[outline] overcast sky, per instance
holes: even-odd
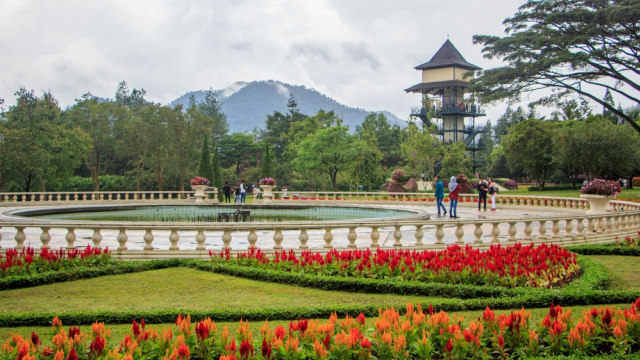
[[[402,91],[421,81],[421,74],[412,67],[429,60],[448,37],[469,62],[484,68],[492,68],[500,63],[482,58],[480,46],[471,44],[473,34],[504,35],[502,21],[513,14],[525,0],[469,0],[447,1],[423,0],[237,0],[186,1],[166,0],[151,1],[111,0],[96,1],[78,0],[0,0],[0,98],[5,98],[5,108],[15,103],[14,92],[23,87],[40,92],[50,90],[64,108],[86,92],[102,97],[113,97],[119,81],[126,80],[130,88],[145,88],[149,100],[166,104],[188,91],[223,88],[237,81],[276,80],[315,89],[346,105],[371,110],[388,110],[406,119],[412,106],[420,105],[420,96]],[[498,106],[487,111],[491,118],[499,116],[505,107]]]

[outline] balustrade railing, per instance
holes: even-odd
[[[640,204],[621,201],[612,201],[613,212],[600,215],[586,215],[584,210],[588,209],[588,203],[578,198],[559,198],[539,196],[521,196],[499,195],[496,202],[508,212],[508,208],[539,207],[565,209],[556,215],[517,218],[463,219],[400,220],[388,222],[360,221],[333,223],[308,222],[242,223],[105,223],[73,222],[29,219],[24,221],[13,219],[0,222],[0,253],[9,248],[21,249],[25,246],[64,248],[83,247],[89,245],[100,248],[108,245],[115,257],[152,258],[166,256],[202,257],[207,255],[206,251],[223,249],[244,250],[254,246],[267,250],[287,249],[325,251],[332,248],[443,248],[451,244],[481,246],[496,244],[543,242],[570,244],[610,241],[616,237],[634,236],[640,228]],[[368,203],[393,202],[422,205],[433,201],[433,194],[415,193],[396,194],[351,192],[276,192],[280,198],[275,204],[296,200],[314,202],[322,201],[337,203],[344,201]],[[120,192],[86,193],[90,196],[50,197],[45,192],[27,203],[45,203],[61,201],[112,201],[185,200],[192,192],[169,192]],[[460,206],[475,205],[476,195],[461,195]],[[23,203],[19,195],[14,201],[9,200],[3,206]]]

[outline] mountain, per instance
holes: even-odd
[[[230,132],[251,132],[255,127],[264,129],[266,117],[276,111],[286,114],[288,100],[291,94],[296,98],[300,112],[306,115],[314,115],[321,109],[327,111],[333,110],[344,119],[344,124],[349,126],[351,132],[355,131],[356,125],[361,124],[365,117],[372,111],[350,107],[343,105],[313,89],[284,83],[278,81],[268,80],[269,81],[237,82],[226,88],[214,91],[222,104],[222,111],[226,114]],[[193,95],[197,103],[204,101],[206,90],[199,90],[186,93],[168,105],[172,107],[181,103],[185,109],[189,102],[189,98]],[[391,125],[406,126],[406,122],[387,111],[382,111]]]

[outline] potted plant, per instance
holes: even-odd
[[[195,193],[194,195],[196,203],[204,203],[205,193],[205,189],[207,189],[210,184],[210,180],[203,177],[197,176],[190,180],[190,184]]]
[[[273,199],[273,195],[272,190],[276,185],[276,183],[274,179],[270,177],[266,177],[259,180],[259,186],[263,191],[263,203],[269,203]]]
[[[588,201],[590,205],[590,209],[586,212],[588,215],[601,214],[613,210],[609,205],[610,200],[615,198],[616,195],[622,190],[617,182],[609,181],[602,179],[594,179],[581,188],[581,193],[580,197]]]

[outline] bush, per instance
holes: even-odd
[[[632,185],[635,187],[640,187],[640,177],[633,177],[632,180]]]
[[[510,179],[506,181],[504,185],[507,189],[513,190],[518,188],[518,183],[514,180]]]
[[[613,181],[609,181],[604,179],[595,179],[590,182],[581,188],[581,194],[588,194],[606,196],[616,196],[621,190],[620,186],[617,182]]]

